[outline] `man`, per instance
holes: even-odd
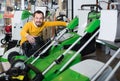
[[[43,12],[38,10],[39,11],[35,11],[33,15],[33,21],[29,22],[25,24],[21,31],[21,40],[20,45],[22,46],[23,50],[27,49],[28,51],[28,49],[30,46],[30,45],[34,45],[36,42],[35,38],[39,36],[41,36],[41,34],[44,28],[48,27],[57,26],[65,26],[68,24],[66,22],[58,21],[51,22],[47,21],[44,21],[44,16]],[[25,45],[26,41],[30,44],[29,45],[28,47],[27,45],[28,48],[24,48],[26,47],[26,43]],[[31,52],[28,53],[33,53],[36,51],[35,49],[34,52],[33,51]],[[32,54],[28,55],[29,56]]]

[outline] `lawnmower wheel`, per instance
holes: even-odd
[[[8,60],[11,64],[13,61],[15,56],[21,55],[17,52],[15,51],[12,52],[10,52],[8,56]]]

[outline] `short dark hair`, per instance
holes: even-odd
[[[33,16],[34,18],[36,13],[41,14],[42,14],[44,18],[44,14],[42,11],[38,10],[33,13]]]

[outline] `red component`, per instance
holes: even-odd
[[[11,33],[12,31],[12,26],[11,25],[7,25],[6,27],[5,25],[5,32],[7,33]]]

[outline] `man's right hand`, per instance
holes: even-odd
[[[29,43],[33,44],[34,42],[35,44],[35,40],[34,36],[32,36],[28,34],[26,37]]]

